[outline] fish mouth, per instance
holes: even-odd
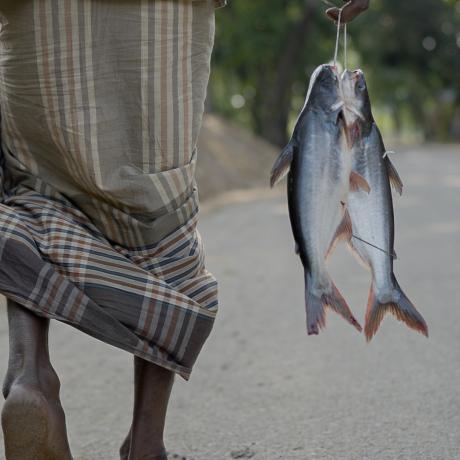
[[[358,92],[363,92],[366,88],[366,81],[364,76],[364,72],[362,70],[358,69],[353,72],[352,76],[352,80],[355,87]]]
[[[337,65],[331,64],[329,64],[329,68],[335,73],[336,73],[338,76],[339,72]]]
[[[343,78],[346,73],[351,75],[350,81],[352,82],[353,87],[360,85],[364,78],[364,73],[359,69],[352,72],[348,71],[344,71],[339,85],[340,95],[339,99],[330,107],[330,113],[337,113],[336,123],[342,125],[347,146],[351,150],[359,140],[361,137],[361,122],[365,122],[365,118],[359,107],[358,108],[354,102],[347,99],[347,94],[343,86],[344,84]]]
[[[357,69],[352,72],[352,79],[356,80],[354,81],[362,80],[364,75],[363,71],[361,69]]]

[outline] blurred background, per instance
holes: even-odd
[[[349,25],[349,68],[363,68],[366,74],[376,117],[385,135],[406,143],[428,141],[451,142],[460,140],[460,0],[426,0],[416,2],[395,0],[371,0],[371,9]],[[335,25],[325,16],[324,11],[329,5],[319,0],[231,0],[227,8],[217,12],[217,32],[213,63],[213,72],[208,102],[208,110],[234,120],[277,146],[283,145],[302,106],[311,73],[316,66],[332,59],[335,45]]]
[[[200,230],[206,245],[207,266],[219,280],[220,309],[214,329],[189,383],[176,379],[165,436],[171,460],[222,460],[243,459],[266,460],[460,460],[460,334],[459,305],[460,253],[460,0],[371,0],[371,9],[349,25],[349,67],[361,67],[366,74],[374,111],[388,149],[398,151],[391,157],[404,182],[404,196],[395,198],[396,252],[395,272],[402,286],[429,324],[430,339],[420,336],[389,316],[370,345],[333,312],[327,313],[327,328],[317,337],[306,336],[302,269],[294,250],[285,196],[286,182],[270,191],[267,178],[274,158],[289,136],[304,99],[312,70],[333,58],[336,28],[324,13],[327,7],[321,0],[230,0],[227,7],[216,11],[216,38],[207,108],[200,139],[197,173],[202,207]],[[61,377],[61,391],[75,460],[112,460],[118,458],[118,448],[128,429],[132,404],[131,356],[63,324],[52,321],[50,338],[53,364]],[[329,262],[332,276],[358,319],[363,321],[371,278],[340,245]],[[0,376],[5,372],[8,349],[7,323],[4,308],[0,310]]]

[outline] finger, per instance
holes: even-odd
[[[349,22],[354,19],[360,14],[368,9],[369,5],[369,0],[352,0],[347,3],[343,8],[342,13],[342,17],[341,19],[344,23]]]
[[[369,0],[352,0],[347,3],[342,9],[341,19],[341,23],[345,23],[349,22],[358,16],[359,14],[368,9],[369,5]],[[326,12],[329,18],[337,22],[340,10],[339,8],[329,8]]]
[[[326,10],[326,13],[328,17],[336,22],[338,21],[339,11],[340,11],[339,8],[333,7],[335,8],[330,8]]]
[[[326,13],[330,19],[335,20],[333,21],[338,22],[339,12],[340,14],[340,9],[336,7],[326,9]],[[349,16],[349,11],[347,14],[346,10],[346,6],[342,7],[342,12],[340,20],[342,24],[351,20],[350,18],[347,19],[346,14]]]

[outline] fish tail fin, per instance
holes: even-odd
[[[371,285],[366,314],[365,321],[365,335],[368,342],[370,341],[377,331],[386,313],[391,312],[398,320],[403,322],[409,327],[419,332],[428,337],[428,330],[427,325],[424,319],[396,282],[392,294],[388,301],[379,301],[375,293],[373,284]]]
[[[315,289],[308,275],[306,276],[305,291],[305,295],[307,319],[307,331],[309,335],[318,334],[320,329],[325,328],[325,309],[330,308],[340,315],[360,332],[363,330],[360,325],[353,315],[347,303],[331,279],[328,290]]]
[[[319,331],[325,327],[325,313],[324,304],[321,297],[314,294],[312,290],[311,290],[306,287],[305,294],[306,309],[307,325],[307,329],[308,335],[315,335],[319,334]]]
[[[322,296],[325,299],[326,305],[340,315],[360,332],[362,331],[362,327],[354,317],[347,303],[331,279],[331,293]]]

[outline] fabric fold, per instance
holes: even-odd
[[[16,0],[5,0],[0,7],[0,293],[41,316],[62,321],[96,338],[177,373],[188,379],[201,349],[210,334],[218,308],[216,279],[206,269],[203,243],[197,229],[199,202],[195,179],[196,145],[203,114],[214,36],[214,0],[142,0],[136,3],[107,0],[31,0],[18,7]]]

